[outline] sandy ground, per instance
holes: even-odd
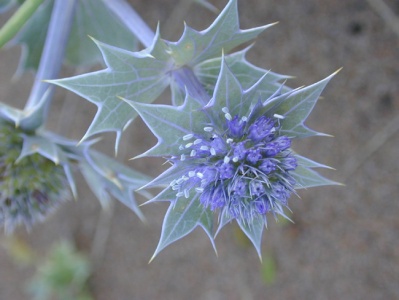
[[[44,254],[53,243],[61,239],[69,239],[82,251],[89,253],[95,248],[95,264],[90,286],[94,299],[199,299],[203,300],[274,299],[399,299],[399,185],[398,178],[399,120],[399,38],[388,23],[365,0],[329,1],[307,0],[240,0],[239,5],[242,29],[279,21],[278,25],[261,34],[248,58],[259,66],[296,77],[287,84],[293,87],[314,83],[342,67],[342,71],[331,81],[307,123],[311,128],[331,134],[336,138],[313,138],[296,142],[293,147],[299,152],[337,169],[323,173],[333,179],[345,183],[346,187],[322,187],[299,192],[302,198],[291,198],[294,224],[271,224],[263,239],[263,254],[276,263],[276,275],[270,283],[262,275],[263,268],[253,248],[238,235],[235,226],[228,226],[216,240],[219,256],[215,255],[205,234],[199,230],[164,250],[152,263],[148,263],[157,243],[166,206],[161,204],[145,206],[143,211],[149,221],[145,224],[121,204],[116,203],[111,213],[105,214],[84,183],[79,186],[80,200],[67,203],[45,223],[35,226],[29,235],[22,229],[15,234],[37,253]],[[133,1],[133,5],[154,29],[158,20],[173,32],[162,30],[166,38],[178,38],[182,27],[175,27],[175,22],[184,20],[196,29],[204,29],[214,16],[198,6],[180,18],[169,19],[179,1]],[[69,137],[79,139],[89,124],[95,110],[93,106],[69,93],[59,90],[54,105],[54,112],[63,111],[62,121],[57,113],[51,116],[50,124],[54,130],[65,132]],[[18,265],[4,248],[0,246],[0,300],[19,300],[30,299],[23,291],[24,282],[33,274],[34,268]],[[28,94],[31,77],[25,74],[20,81],[11,82],[10,77],[16,68],[19,54],[14,48],[0,52],[0,101],[22,105]],[[125,134],[120,156],[130,165],[156,176],[161,168],[162,161],[146,159],[128,163],[127,158],[138,155],[156,142],[140,122],[135,122]],[[107,134],[100,147],[111,154],[113,136]],[[399,15],[399,4],[393,0],[384,0],[394,14]],[[105,238],[96,246],[92,246],[97,227]],[[222,8],[226,0],[212,1],[217,7]],[[0,233],[0,244],[5,245],[6,237]]]

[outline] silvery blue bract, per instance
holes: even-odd
[[[147,186],[168,185],[153,201],[170,201],[171,205],[165,217],[160,241],[155,255],[169,244],[186,235],[199,225],[204,228],[213,243],[215,214],[217,215],[218,231],[231,220],[235,220],[253,243],[260,255],[261,236],[269,215],[286,217],[283,209],[288,206],[288,199],[296,189],[335,183],[317,174],[312,168],[324,166],[295,154],[291,147],[291,140],[296,138],[322,134],[307,128],[304,122],[313,108],[321,92],[332,76],[310,86],[285,92],[279,87],[271,97],[262,98],[259,90],[268,79],[266,75],[248,89],[244,89],[223,60],[222,65],[212,98],[208,103],[202,103],[188,94],[182,106],[155,105],[130,102],[158,139],[158,143],[141,156],[158,156],[167,157],[171,167]]]

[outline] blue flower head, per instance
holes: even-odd
[[[189,198],[193,193],[198,193],[200,204],[212,211],[218,211],[223,217],[239,219],[243,223],[251,223],[254,217],[266,218],[266,213],[283,214],[283,207],[287,206],[289,197],[294,189],[296,181],[291,173],[297,167],[297,160],[290,149],[291,139],[280,132],[280,122],[281,116],[268,116],[262,115],[251,120],[249,116],[254,114],[254,110],[258,106],[252,106],[246,115],[231,115],[227,107],[223,107],[220,112],[221,118],[226,119],[221,127],[205,126],[202,131],[190,133],[182,137],[179,155],[170,160],[176,165],[182,162],[188,164],[187,171],[169,185],[176,193],[176,198],[183,197]]]
[[[149,185],[167,185],[165,189],[151,201],[170,201],[171,204],[165,218],[160,241],[155,254],[171,243],[191,232],[198,224],[206,231],[212,242],[214,237],[213,228],[214,221],[219,222],[217,232],[230,221],[235,220],[255,246],[259,254],[262,233],[269,215],[287,217],[284,211],[288,206],[289,199],[296,189],[335,183],[314,172],[313,167],[326,167],[297,154],[291,149],[292,139],[323,134],[313,131],[303,124],[331,76],[311,86],[295,90],[289,89],[276,84],[273,92],[264,88],[269,83],[266,75],[248,89],[244,89],[224,61],[210,102],[205,104],[188,94],[183,105],[178,107],[162,105],[130,103],[158,138],[158,143],[141,156],[159,156],[166,157],[172,166]]]

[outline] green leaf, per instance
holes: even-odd
[[[270,25],[246,30],[241,30],[239,27],[237,4],[237,0],[230,0],[227,5],[210,27],[203,31],[199,32],[185,25],[183,34],[178,42],[169,44],[170,49],[170,53],[177,67],[184,66],[194,66],[199,63],[208,59],[221,56],[223,51],[227,53],[236,47],[255,38]]]
[[[203,226],[208,223],[204,218],[204,214],[209,214],[198,200],[198,195],[196,196],[187,198],[179,198],[174,202],[171,203],[164,219],[160,240],[156,249],[150,261],[166,247],[172,243],[182,238],[194,230],[199,225]]]
[[[71,64],[82,66],[87,66],[102,62],[101,54],[96,47],[88,37],[90,36],[106,43],[112,44],[125,49],[133,50],[137,48],[137,40],[132,36],[130,32],[115,15],[110,12],[102,1],[96,0],[79,0],[77,5],[75,18],[66,52],[66,61]],[[21,44],[25,49],[21,58],[19,70],[24,70],[31,69],[36,70],[39,64],[54,1],[48,0],[39,7],[39,8],[22,29],[14,40],[14,44]]]
[[[19,8],[7,21],[0,29],[0,48],[4,46],[8,42],[16,35],[28,20],[34,13],[43,1],[44,0],[31,0],[27,1],[22,5]],[[0,1],[0,11],[5,10],[9,7],[10,1]]]
[[[152,56],[145,52],[131,52],[104,44],[99,42],[96,42],[102,53],[108,69],[64,79],[50,81],[50,82],[68,89],[87,99],[98,107],[97,113],[93,121],[82,140],[83,140],[95,134],[108,131],[115,131],[117,135],[116,149],[118,144],[120,136],[123,130],[137,115],[130,105],[116,97],[123,97],[134,101],[147,103],[153,101],[158,97],[168,84],[169,79],[165,73],[167,66],[165,62],[157,60]]]

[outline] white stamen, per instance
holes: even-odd
[[[173,187],[172,185],[172,190],[178,190],[180,187],[178,185],[174,185]]]
[[[184,161],[186,157],[185,154],[181,154],[180,159],[182,161]]]
[[[229,137],[226,141],[227,144],[229,144],[233,142],[234,140],[230,138]]]
[[[200,150],[207,151],[209,150],[209,147],[204,145],[200,147]]]
[[[197,139],[194,141],[194,145],[196,145],[202,142],[202,139]]]
[[[239,158],[237,157],[235,157],[231,160],[234,162],[238,162]]]
[[[224,159],[224,163],[226,164],[230,162],[230,158],[227,156],[225,156]]]
[[[176,197],[180,197],[184,195],[183,192],[178,192],[176,195]]]
[[[199,187],[195,188],[196,191],[201,193],[205,190],[202,188]]]
[[[223,107],[222,110],[222,112],[227,113],[225,114],[229,113],[229,111],[227,107]]]
[[[193,138],[194,135],[192,134],[188,134],[184,136],[183,135],[183,140],[186,141],[192,138]]]
[[[180,178],[176,181],[177,184],[181,184],[184,180],[182,177]]]
[[[173,182],[170,183],[170,186],[174,186],[175,185],[177,180],[175,179],[171,181]]]
[[[183,174],[182,178],[185,182],[186,181],[190,178],[188,177],[184,175]]]
[[[241,121],[245,122],[249,119],[245,116],[243,116],[241,119]]]
[[[214,148],[210,148],[210,151],[211,155],[215,156],[216,154],[216,150]]]
[[[179,150],[184,150],[184,146],[182,145],[180,145],[179,148]]]
[[[196,174],[198,178],[202,179],[204,175],[202,173],[198,172],[196,173],[198,174]]]
[[[188,177],[194,177],[196,175],[195,172],[196,171],[189,171],[188,175],[190,176]]]
[[[195,156],[197,152],[195,151],[197,150],[193,150],[190,152],[190,156],[193,157]]]
[[[274,114],[273,116],[278,119],[284,119],[285,117],[281,115],[277,114]]]
[[[230,121],[232,120],[232,116],[228,113],[226,113],[225,116],[226,119]]]
[[[187,189],[184,190],[184,195],[186,199],[189,198],[189,190]]]
[[[204,131],[209,132],[213,131],[213,127],[204,127]]]
[[[185,145],[185,148],[188,148],[192,146],[193,144],[194,143],[189,143]]]

